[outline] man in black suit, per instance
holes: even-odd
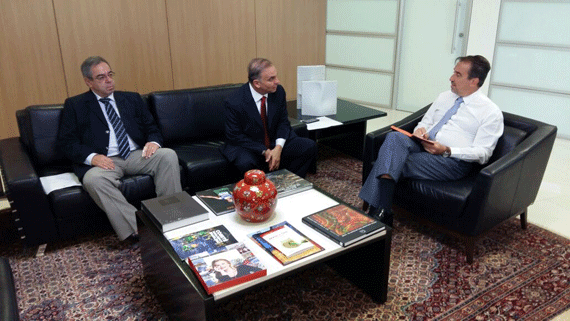
[[[316,157],[317,151],[316,143],[309,139],[297,136],[292,129],[288,118],[285,92],[277,76],[276,68],[268,59],[256,58],[249,63],[248,70],[248,78],[249,82],[240,87],[235,94],[228,98],[226,102],[226,123],[225,127],[226,143],[223,152],[227,159],[231,162],[243,173],[251,169],[261,169],[267,171],[273,171],[281,168],[285,168],[304,178],[309,167]]]
[[[138,93],[115,91],[114,73],[105,59],[95,56],[86,59],[80,67],[86,84],[90,89],[88,92],[66,99],[62,115],[58,136],[58,147],[73,163],[74,171],[83,184],[84,188],[98,205],[107,215],[120,240],[137,239],[136,208],[129,203],[119,190],[120,178],[125,175],[148,174],[153,175],[157,196],[170,195],[181,191],[180,176],[177,154],[172,150],[160,147],[163,143],[161,134],[153,118]]]

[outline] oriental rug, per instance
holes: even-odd
[[[224,305],[221,318],[227,320],[502,320],[547,320],[570,308],[570,241],[531,224],[526,231],[521,230],[518,219],[506,221],[478,241],[474,264],[467,264],[460,241],[435,232],[408,219],[396,218],[393,235],[389,283],[388,302],[376,305],[368,296],[324,264],[271,284]],[[50,244],[44,256],[36,258],[33,252],[17,243],[2,244],[0,255],[9,257],[14,274],[22,320],[169,320],[145,283],[138,244],[119,243],[112,232],[104,232],[76,240]],[[317,174],[307,176],[315,185],[357,207],[362,205],[357,195],[361,185],[362,162],[320,146]]]

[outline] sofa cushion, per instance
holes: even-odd
[[[225,127],[225,99],[236,90],[242,84],[231,84],[209,87],[168,91],[154,92],[149,95],[149,99],[150,109],[156,120],[159,127],[162,132],[165,144],[169,147],[176,143],[185,143],[208,139],[223,139]]]
[[[416,208],[428,208],[437,209],[429,219],[436,222],[456,217],[450,217],[451,213],[461,214],[465,207],[467,200],[473,189],[475,179],[475,175],[471,175],[460,180],[446,182],[442,181],[402,179],[398,182],[394,197],[394,204],[405,204],[405,208],[412,210]]]
[[[528,134],[527,132],[518,128],[513,127],[509,126],[505,126],[503,134],[499,139],[491,157],[488,164],[490,164],[502,157],[513,150],[519,143],[523,141]]]
[[[185,178],[189,193],[194,194],[195,192],[235,182],[239,179],[239,173],[227,160],[220,151],[224,141],[218,140],[207,141],[205,140],[191,143],[173,145],[169,147],[176,151],[183,168],[182,174]]]
[[[61,153],[56,148],[56,143],[61,113],[63,108],[62,105],[39,105],[37,106],[29,106],[24,111],[24,117],[20,118],[18,123],[22,141],[26,144],[32,158],[35,166],[38,171],[38,175],[43,176],[58,174],[64,172],[71,171],[71,162]]]

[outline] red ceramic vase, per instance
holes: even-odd
[[[242,219],[248,222],[263,222],[270,218],[274,213],[277,203],[277,191],[275,186],[265,175],[263,171],[254,169],[245,173],[244,178],[235,185],[233,192],[233,198],[236,211]]]

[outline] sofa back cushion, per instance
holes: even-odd
[[[63,105],[34,105],[17,112],[17,117],[21,140],[29,152],[35,167],[40,175],[48,175],[71,170],[71,162],[60,152],[56,148],[56,143],[61,113],[63,109]]]
[[[230,84],[217,86],[200,88],[155,92],[149,94],[149,107],[156,120],[158,125],[162,132],[165,144],[180,142],[191,142],[211,138],[223,139],[225,127],[225,101],[227,97],[236,91],[241,84]]]
[[[508,153],[512,151],[515,147],[527,137],[527,132],[521,129],[505,125],[503,135],[499,139],[491,157],[488,164],[490,164],[504,156]]]

